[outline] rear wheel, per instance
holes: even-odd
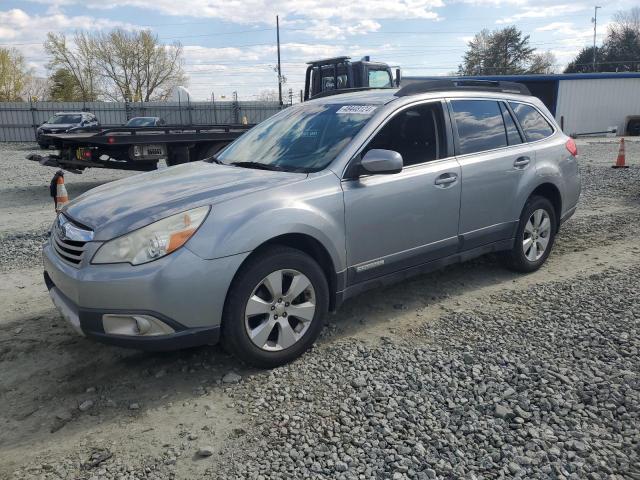
[[[522,212],[513,248],[506,255],[507,265],[514,270],[521,272],[533,272],[542,266],[551,252],[557,231],[557,224],[555,210],[550,201],[544,197],[534,196],[529,199]]]
[[[329,303],[328,285],[322,269],[313,259],[301,251],[286,247],[272,247],[252,259],[242,268],[231,285],[223,315],[222,332],[224,346],[235,356],[257,367],[270,368],[290,362],[306,351],[313,343],[322,329]]]

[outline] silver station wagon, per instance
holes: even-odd
[[[97,341],[143,349],[172,349],[220,342],[237,357],[258,367],[272,367],[293,360],[310,347],[322,329],[326,315],[346,299],[366,290],[491,252],[500,252],[508,266],[523,273],[538,270],[550,254],[561,224],[575,212],[580,192],[575,142],[564,135],[543,103],[518,84],[440,80],[413,84],[399,89],[369,90],[324,97],[288,108],[261,123],[210,159],[134,176],[100,186],[75,199],[58,215],[43,251],[46,284],[54,303],[80,334]]]

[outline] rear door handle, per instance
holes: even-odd
[[[434,184],[441,187],[445,187],[456,182],[457,180],[457,175],[453,173],[445,173],[436,178]]]
[[[526,156],[522,156],[522,157],[517,158],[514,163],[514,167],[523,167],[527,166],[530,162],[530,158]]]

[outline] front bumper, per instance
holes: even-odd
[[[144,265],[134,266],[128,264],[90,265],[90,259],[99,246],[99,242],[89,242],[85,257],[78,267],[71,265],[59,257],[48,241],[43,248],[45,282],[55,305],[78,333],[104,343],[147,350],[169,350],[214,343],[218,341],[223,308],[228,288],[237,270],[249,253],[205,261],[186,248],[182,248],[166,257]],[[158,335],[133,334],[121,335],[105,332],[103,315],[150,316],[169,326],[173,333]]]

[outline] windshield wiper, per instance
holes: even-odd
[[[243,161],[239,162],[233,162],[229,165],[233,165],[244,168],[251,168],[264,170],[277,171],[287,171],[282,167],[277,165],[260,163],[261,162],[249,161]]]

